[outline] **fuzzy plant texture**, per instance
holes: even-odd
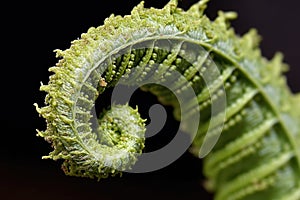
[[[38,135],[51,143],[54,150],[46,157],[54,160],[63,159],[62,168],[67,175],[100,179],[118,174],[134,165],[143,150],[145,138],[145,121],[140,117],[138,110],[125,105],[112,105],[110,109],[101,113],[95,129],[91,120],[93,116],[91,112],[97,99],[107,88],[114,87],[122,77],[129,86],[135,81],[140,81],[154,75],[154,79],[161,80],[173,71],[179,72],[194,90],[198,101],[197,105],[188,105],[185,113],[201,112],[200,127],[189,151],[197,156],[211,119],[218,118],[218,114],[210,114],[211,104],[222,96],[226,95],[226,112],[224,121],[212,125],[217,128],[222,124],[223,128],[220,138],[210,153],[204,159],[203,173],[207,178],[206,189],[214,192],[215,200],[233,200],[237,199],[250,200],[264,200],[269,199],[300,200],[300,96],[291,92],[282,73],[287,70],[287,65],[282,62],[283,54],[277,53],[271,61],[262,56],[259,47],[260,37],[254,28],[242,36],[237,35],[231,27],[229,21],[237,16],[234,12],[220,12],[216,20],[210,20],[204,13],[208,0],[203,0],[193,5],[186,11],[177,7],[177,0],[171,0],[163,9],[145,8],[143,1],[133,9],[130,15],[122,16],[111,15],[101,26],[91,28],[78,39],[73,42],[68,50],[55,50],[59,59],[57,65],[49,69],[52,74],[47,85],[42,85],[39,90],[47,92],[43,108],[35,104],[37,111],[46,121],[48,128],[44,131],[38,131]],[[142,89],[156,95],[162,104],[174,106],[174,117],[180,121],[179,105],[174,95],[163,87],[149,84]],[[218,66],[219,74],[212,70],[206,54],[189,51],[187,46],[202,46]],[[178,92],[184,92],[185,83],[181,78],[175,81]],[[204,71],[211,77],[213,86],[206,85],[202,76]],[[201,58],[197,65],[187,62],[184,56]],[[164,44],[165,41],[172,45],[169,51],[155,44]],[[147,44],[147,48],[133,48],[140,44]],[[134,71],[134,79],[129,75]],[[222,84],[225,90],[219,90]],[[111,58],[119,53],[119,57]]]

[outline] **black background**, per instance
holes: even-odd
[[[90,27],[102,25],[104,19],[112,13],[123,15],[129,14],[133,6],[138,4],[138,0],[125,1],[121,0],[98,1],[94,0],[72,1],[53,0],[49,1],[30,2],[26,1],[18,2],[12,1],[8,4],[2,5],[1,24],[1,46],[2,50],[1,75],[1,110],[0,121],[1,125],[0,194],[0,199],[113,199],[127,198],[134,199],[212,199],[211,195],[204,191],[202,184],[204,179],[201,173],[201,161],[187,153],[169,166],[158,171],[144,174],[124,174],[122,178],[111,178],[99,181],[65,176],[60,169],[60,162],[55,162],[51,160],[41,160],[41,156],[48,154],[51,149],[43,139],[35,136],[35,129],[45,129],[44,119],[38,117],[33,106],[34,101],[42,106],[45,93],[39,92],[40,81],[47,83],[49,74],[47,69],[57,62],[53,49],[68,49],[71,41],[77,38]],[[263,39],[261,46],[263,55],[270,59],[276,51],[284,52],[285,60],[290,66],[290,71],[286,73],[288,83],[294,92],[300,91],[300,82],[298,78],[300,71],[298,64],[299,57],[300,35],[299,21],[300,17],[300,1],[292,0],[281,1],[277,0],[228,0],[224,1],[212,0],[209,4],[206,14],[212,18],[216,16],[217,10],[232,10],[238,12],[239,18],[231,23],[238,34],[242,34],[252,27],[256,28]],[[164,130],[159,135],[157,141],[163,141],[169,129],[176,127],[175,122],[170,119]],[[146,0],[145,6],[161,8],[168,1]],[[155,103],[155,97],[136,94],[136,98],[148,104]],[[196,1],[184,0],[179,3],[182,8],[187,8]],[[156,145],[154,140],[149,145]]]

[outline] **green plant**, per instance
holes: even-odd
[[[206,136],[213,138],[221,127],[222,133],[216,144],[208,156],[204,158],[204,173],[208,179],[206,188],[215,192],[215,199],[274,199],[295,200],[300,199],[300,158],[299,151],[300,137],[299,104],[300,96],[291,94],[282,73],[287,67],[282,62],[282,55],[278,53],[269,61],[262,56],[258,46],[260,38],[254,29],[241,37],[236,35],[228,22],[235,17],[235,12],[220,13],[216,20],[210,21],[203,13],[208,0],[203,0],[193,6],[187,11],[177,8],[177,0],[172,0],[162,9],[144,8],[143,2],[133,9],[131,15],[123,17],[113,15],[106,19],[104,25],[96,28],[91,28],[77,40],[73,41],[71,47],[65,51],[57,50],[57,57],[61,58],[55,67],[51,67],[50,71],[55,73],[50,78],[48,85],[42,85],[41,90],[47,92],[44,107],[40,108],[36,105],[37,111],[47,121],[47,131],[38,131],[38,135],[43,137],[52,144],[55,150],[43,158],[65,159],[62,167],[67,175],[95,178],[104,178],[110,175],[115,175],[135,164],[144,146],[145,125],[137,111],[128,106],[112,105],[112,109],[101,114],[98,127],[95,131],[90,123],[92,118],[91,111],[97,98],[107,88],[115,86],[121,78],[125,79],[124,83],[130,85],[137,81],[141,83],[149,76],[156,76],[155,80],[161,80],[176,71],[182,75],[195,92],[197,97],[197,104],[187,105],[185,113],[192,115],[195,111],[201,113],[199,128],[190,151],[198,156]],[[157,95],[162,104],[174,106],[174,118],[180,120],[180,106],[173,93],[157,85],[146,85],[143,89]],[[212,103],[217,101],[222,97],[226,99],[226,108],[224,116],[220,118],[220,113],[211,113]],[[184,92],[187,84],[179,78],[174,83],[178,92]],[[192,52],[188,46],[199,46],[206,51]],[[212,70],[209,55],[217,65],[218,71]],[[205,72],[211,79],[210,85],[203,77]],[[165,42],[172,48],[162,48]],[[187,58],[194,59],[195,63],[191,63]],[[209,126],[213,130],[208,134]],[[134,80],[130,75],[134,72]]]

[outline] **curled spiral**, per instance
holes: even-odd
[[[40,89],[46,92],[45,107],[39,108],[35,103],[38,113],[47,121],[47,129],[37,133],[52,144],[54,151],[44,158],[65,159],[62,167],[66,174],[101,179],[135,167],[137,160],[143,160],[143,150],[145,138],[145,121],[140,116],[137,110],[125,105],[112,105],[110,110],[101,113],[99,119],[95,120],[95,102],[106,89],[122,84],[130,86],[141,86],[141,90],[148,91],[157,96],[161,104],[173,106],[175,118],[181,122],[180,128],[190,134],[193,143],[189,150],[198,157],[202,158],[208,154],[204,161],[204,174],[209,178],[205,188],[216,191],[215,199],[300,199],[300,161],[299,146],[300,142],[299,109],[299,95],[292,95],[281,72],[287,67],[282,62],[282,55],[278,54],[270,61],[262,57],[258,47],[259,37],[254,28],[242,37],[237,36],[229,25],[229,21],[237,16],[231,12],[221,13],[214,21],[210,21],[203,13],[208,0],[203,0],[195,4],[187,11],[177,8],[177,0],[171,0],[163,9],[145,8],[142,2],[132,10],[131,15],[123,17],[113,15],[105,20],[104,25],[89,29],[87,33],[82,34],[80,39],[73,41],[71,47],[64,51],[56,50],[57,56],[61,58],[55,66],[50,68],[51,74],[48,85],[42,85]],[[179,143],[175,143],[167,148],[171,153]],[[183,145],[181,150],[185,150],[189,147],[189,143]],[[171,158],[179,156],[177,151]]]

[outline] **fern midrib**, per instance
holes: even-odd
[[[300,154],[298,151],[297,146],[294,139],[293,138],[292,134],[286,126],[280,114],[280,112],[277,108],[277,106],[273,103],[268,95],[264,92],[263,87],[256,79],[248,75],[250,74],[246,72],[246,70],[241,67],[240,64],[233,59],[231,58],[223,52],[217,49],[210,45],[203,43],[202,44],[202,45],[213,50],[214,52],[219,54],[220,55],[224,58],[231,62],[236,66],[245,77],[247,77],[248,81],[252,83],[259,91],[259,93],[260,93],[267,104],[271,108],[275,115],[278,119],[279,123],[282,127],[287,136],[288,139],[293,149],[293,152],[297,155],[294,157],[296,157],[299,168],[300,166]]]
[[[199,45],[206,49],[207,49],[211,52],[215,52],[219,56],[231,63],[246,77],[251,84],[253,84],[262,96],[265,102],[271,109],[274,113],[278,120],[283,130],[287,136],[289,142],[295,152],[298,166],[300,167],[300,155],[296,147],[296,144],[291,133],[284,122],[280,114],[280,112],[270,98],[266,93],[263,88],[262,84],[258,82],[255,78],[251,77],[244,68],[240,65],[238,61],[228,55],[223,51],[214,47],[214,46],[203,41],[199,41],[194,39],[182,36],[168,35],[157,35],[139,39],[134,41],[121,45],[117,48],[114,49],[108,53],[102,58],[97,62],[94,65],[86,74],[77,90],[78,92],[74,95],[75,99],[73,104],[76,105],[78,97],[80,96],[80,92],[83,85],[94,69],[95,70],[105,60],[121,50],[139,43],[154,40],[170,39],[179,40]],[[73,119],[74,121],[75,114],[74,110],[74,106],[72,107]],[[76,134],[79,138],[83,146],[85,146],[83,142],[80,137]],[[158,33],[153,33],[156,34]]]

